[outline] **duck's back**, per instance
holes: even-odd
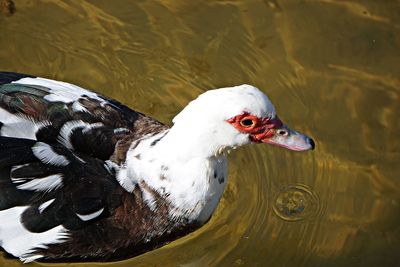
[[[126,152],[131,143],[147,135],[153,135],[166,129],[166,126],[113,100],[71,84],[16,73],[0,72],[0,244],[5,251],[25,261],[31,261],[36,259],[53,260],[70,258],[76,260],[83,258],[94,260],[111,260],[138,254],[171,239],[175,232],[168,232],[171,225],[161,204],[156,214],[143,204],[143,199],[140,191],[128,192],[120,186],[115,176],[119,166],[124,164]]]
[[[157,133],[167,127],[153,119],[131,109],[114,100],[106,98],[100,95],[72,84],[21,74],[4,72],[0,72],[0,136],[31,139],[51,143],[60,143],[68,148],[88,154],[101,159],[108,159],[114,152],[115,144],[126,136],[137,139],[147,134]]]

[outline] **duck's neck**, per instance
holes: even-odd
[[[223,150],[224,146],[216,146],[218,140],[196,133],[186,134],[179,128],[173,126],[170,130],[142,140],[137,143],[133,143],[127,154],[126,167],[122,168],[118,175],[118,179],[124,188],[131,192],[137,185],[141,188],[143,197],[146,204],[156,212],[157,206],[155,192],[170,205],[170,217],[179,218],[183,217],[190,220],[204,222],[209,219],[216,207],[222,195],[227,179],[227,162]]]

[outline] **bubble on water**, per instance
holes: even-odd
[[[292,185],[289,185],[282,188],[278,191],[274,198],[273,209],[276,215],[280,218],[287,221],[298,221],[315,217],[319,213],[320,209],[320,201],[318,196],[312,189],[305,185],[301,184],[296,184]]]

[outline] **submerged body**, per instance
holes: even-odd
[[[276,115],[273,105],[263,93],[253,86],[245,85],[208,91],[194,100],[180,113],[175,117],[171,128],[138,112],[132,110],[113,100],[71,84],[15,73],[0,73],[0,244],[5,251],[25,262],[36,260],[55,261],[108,261],[126,258],[151,250],[190,232],[207,222],[216,208],[224,190],[227,180],[227,165],[225,151],[248,143],[268,143],[286,147],[295,150],[307,150],[315,147],[312,139],[291,130],[282,124]]]

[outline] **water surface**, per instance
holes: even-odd
[[[192,99],[200,93],[212,88],[248,83],[261,88],[274,102],[281,118],[291,126],[312,136],[316,140],[317,148],[314,152],[297,153],[265,145],[252,146],[239,149],[230,155],[230,182],[216,213],[208,224],[199,230],[162,248],[129,260],[110,264],[79,264],[74,266],[290,266],[400,266],[400,138],[400,3],[396,1],[335,1],[329,0],[287,1],[107,1],[15,0],[16,12],[10,16],[0,15],[0,69],[28,73],[71,82],[107,95],[166,123]],[[21,262],[0,257],[0,266],[21,266]],[[34,263],[30,266],[69,266],[62,264],[46,264]]]

